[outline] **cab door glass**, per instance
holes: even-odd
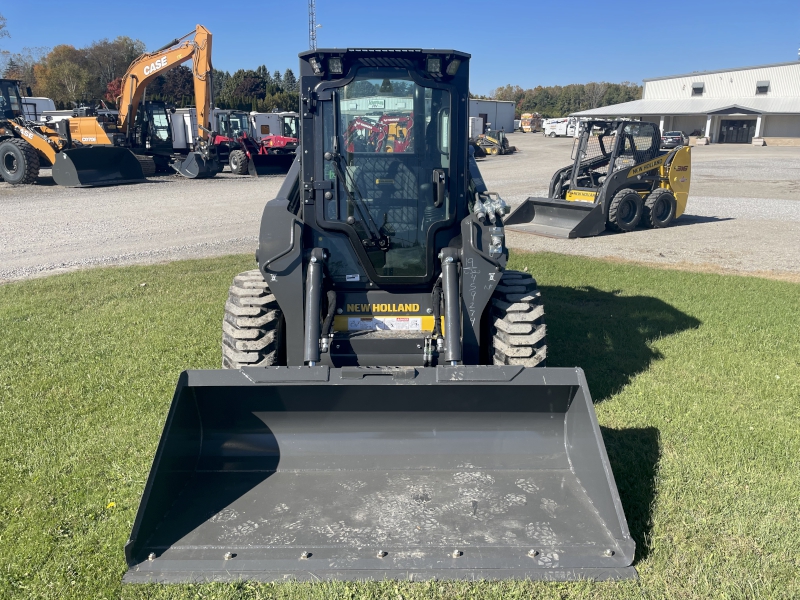
[[[428,264],[427,251],[432,229],[451,218],[452,210],[447,186],[434,186],[434,171],[444,172],[445,179],[449,181],[451,134],[451,100],[448,90],[424,87],[415,82],[405,69],[363,69],[353,80],[335,93],[333,101],[323,111],[324,150],[338,156],[337,160],[325,161],[324,178],[334,180],[337,193],[324,204],[324,219],[347,223],[355,230],[378,277],[425,277],[434,266]]]

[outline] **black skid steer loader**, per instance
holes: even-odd
[[[546,349],[543,309],[535,281],[529,274],[506,270],[503,219],[507,207],[497,194],[487,191],[467,146],[468,54],[447,50],[347,50],[314,50],[301,55],[301,148],[277,198],[265,204],[255,269],[234,277],[222,324],[222,371],[186,371],[181,375],[126,549],[127,582],[172,582],[206,580],[433,579],[611,579],[635,577],[634,550],[583,372],[578,368],[544,368]],[[404,123],[403,143],[371,143],[375,128],[363,127],[363,139],[357,139],[358,123],[393,122]]]
[[[589,121],[583,123],[581,132],[573,147],[572,164],[559,170],[552,177],[547,198],[528,198],[503,221],[509,230],[560,238],[575,238],[595,236],[605,231],[628,232],[640,226],[655,228],[669,227],[683,213],[687,203],[691,174],[691,148],[680,146],[665,152],[660,151],[661,138],[659,128],[655,123],[632,121]]]

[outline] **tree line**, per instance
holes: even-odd
[[[18,53],[0,52],[0,73],[5,78],[21,80],[22,91],[30,87],[32,95],[52,98],[60,110],[82,105],[98,104],[102,99],[108,106],[115,105],[121,92],[123,76],[132,62],[146,51],[145,44],[140,40],[120,36],[112,40],[102,39],[82,48],[66,45],[59,45],[52,48],[27,48]],[[263,65],[254,70],[239,69],[233,73],[214,69],[212,76],[215,107],[268,112],[275,110],[297,110],[299,105],[298,80],[291,69],[271,72]],[[193,72],[184,64],[164,72],[147,86],[146,99],[163,101],[178,107],[194,106]],[[4,20],[0,14],[0,38],[8,36]]]
[[[510,84],[496,88],[489,96],[490,99],[515,102],[516,119],[524,113],[538,113],[547,118],[565,117],[575,112],[641,99],[643,87],[627,81],[620,83],[594,82],[583,84],[571,84],[563,86],[538,86],[528,89],[524,89],[517,85]]]

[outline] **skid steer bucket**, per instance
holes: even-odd
[[[529,197],[506,217],[503,222],[508,230],[559,238],[571,238],[588,237],[600,234],[605,230],[606,221],[601,204],[566,200]]]
[[[217,160],[206,160],[200,152],[189,152],[186,156],[171,163],[172,168],[180,174],[187,178],[194,179],[212,178],[223,169]]]
[[[68,187],[92,187],[146,182],[141,166],[135,155],[125,148],[105,146],[89,146],[64,150],[58,153],[55,162],[52,167],[52,175],[54,180],[58,185]]]
[[[634,577],[634,549],[582,370],[578,369],[527,369],[510,366],[410,368],[349,367],[337,369],[321,366],[249,368],[226,371],[190,371],[182,373],[125,552],[129,567],[125,582],[177,582],[210,580],[425,579],[613,579]]]

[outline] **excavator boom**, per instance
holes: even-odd
[[[123,79],[121,93],[118,99],[119,111],[119,125],[122,131],[127,132],[131,130],[139,105],[143,97],[146,86],[157,77],[189,60],[193,61],[193,75],[195,98],[197,108],[198,138],[206,140],[211,126],[210,119],[213,89],[212,82],[212,67],[211,58],[212,34],[203,26],[198,24],[192,38],[188,39],[191,33],[175,40],[166,46],[154,52],[143,54],[131,64]]]

